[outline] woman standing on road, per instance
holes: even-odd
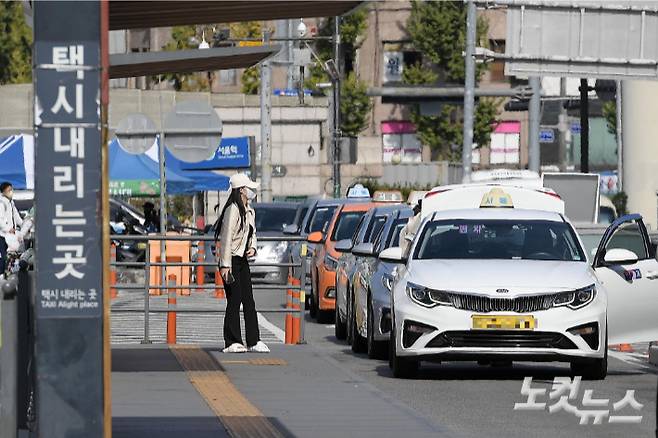
[[[224,324],[225,353],[241,353],[249,351],[264,353],[269,353],[269,348],[260,339],[259,329],[253,294],[248,258],[255,256],[256,252],[256,240],[255,213],[249,202],[256,197],[255,190],[259,185],[251,180],[245,173],[234,174],[230,179],[230,195],[215,225],[215,241],[219,240],[219,267],[226,291],[227,303]],[[247,347],[242,343],[240,323],[240,307],[242,303],[244,315]]]

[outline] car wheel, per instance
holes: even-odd
[[[346,298],[346,340],[349,345],[351,345],[353,341],[353,331],[352,326],[353,322],[352,315],[352,310],[351,301],[349,297],[349,288],[347,289]]]
[[[346,323],[342,321],[340,317],[340,313],[337,306],[335,313],[335,335],[338,340],[345,340],[347,336],[347,330]]]
[[[389,364],[395,378],[413,378],[417,375],[419,368],[419,362],[415,360],[409,359],[403,357],[397,356],[395,349],[396,340],[395,328],[393,328],[391,332],[391,339],[390,341],[391,345],[389,359]]]
[[[309,313],[311,318],[316,318],[318,313],[318,306],[315,296],[316,298],[315,291],[317,290],[317,286],[315,286],[315,284],[312,279],[311,281],[312,285],[311,295],[309,299],[310,301],[310,306]]]
[[[581,376],[585,380],[604,380],[607,375],[608,353],[607,345],[608,337],[606,331],[604,356],[600,359],[594,359],[585,361],[573,362],[571,364],[571,371],[574,376]]]
[[[362,353],[366,351],[366,343],[364,338],[360,334],[358,330],[358,326],[356,320],[356,306],[354,302],[352,304],[353,311],[352,312],[352,321],[351,325],[352,331],[352,341],[351,348],[354,353]]]
[[[367,325],[367,351],[369,359],[385,359],[387,351],[386,346],[386,342],[382,341],[375,341],[374,336],[374,332],[375,328],[374,323],[374,315],[371,303],[369,298],[368,308]]]
[[[321,324],[327,324],[331,323],[334,319],[334,311],[330,310],[324,310],[318,309],[317,314],[317,322]]]

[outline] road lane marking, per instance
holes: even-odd
[[[235,386],[217,362],[206,352],[195,346],[171,345],[170,350],[187,374],[190,381],[233,438],[249,438],[253,437],[272,438],[283,438],[283,436],[260,410],[251,403]]]
[[[265,318],[261,313],[257,313],[258,321],[261,326],[270,332],[281,342],[285,342],[285,332]]]

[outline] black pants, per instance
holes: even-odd
[[[8,247],[4,237],[0,236],[0,277],[5,272],[7,260],[7,251]]]
[[[250,270],[246,257],[232,257],[232,274],[236,280],[232,283],[225,286],[227,302],[227,307],[224,322],[224,334],[225,346],[227,347],[234,343],[238,343],[242,344],[240,321],[240,305],[242,304],[244,313],[247,347],[253,347],[260,339],[259,329],[252,287]]]

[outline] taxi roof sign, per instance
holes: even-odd
[[[513,202],[511,196],[507,193],[501,188],[495,187],[490,190],[489,192],[484,194],[481,201],[480,208],[514,208]]]
[[[361,184],[355,184],[354,186],[350,188],[347,194],[348,199],[349,198],[370,198],[370,193],[368,189]]]

